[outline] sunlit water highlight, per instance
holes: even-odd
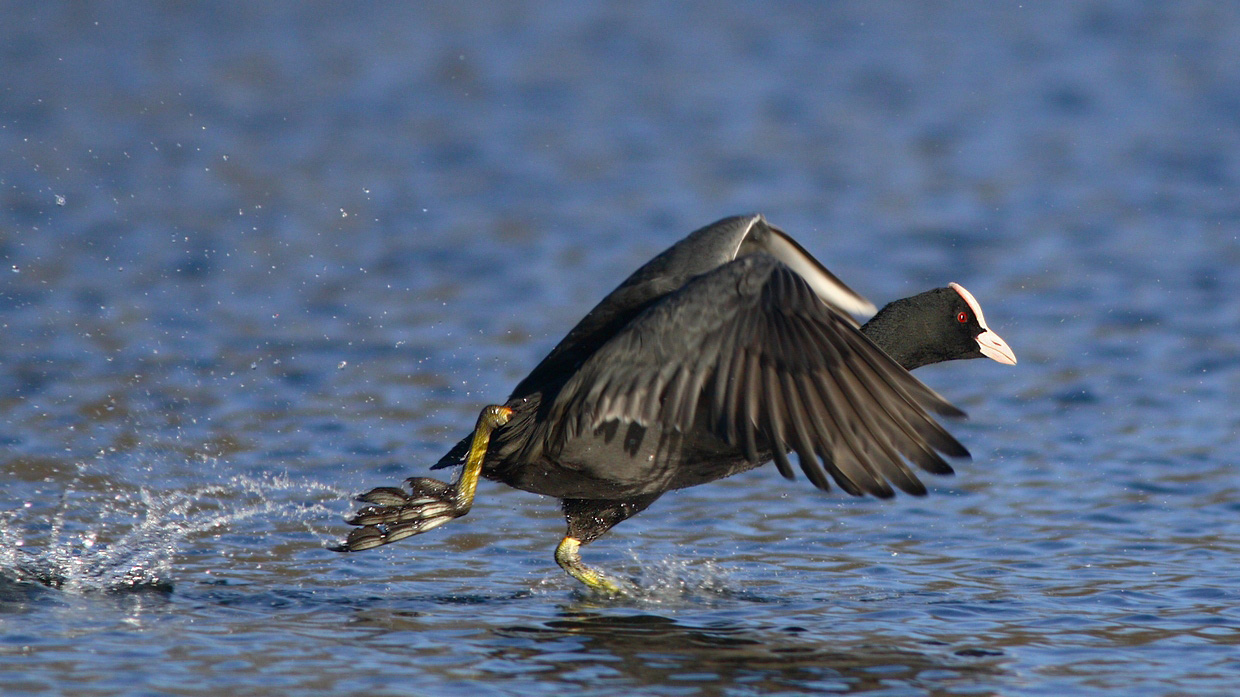
[[[104,489],[91,491],[81,489],[89,464],[77,463],[78,472],[58,494],[40,491],[37,500],[25,501],[18,508],[0,513],[0,573],[15,581],[36,582],[68,592],[113,591],[144,589],[173,590],[175,557],[206,536],[230,531],[257,517],[264,525],[283,520],[300,524],[310,534],[326,541],[330,535],[322,521],[339,517],[339,502],[348,496],[348,491],[312,482],[296,482],[286,476],[262,478],[235,475],[222,484],[203,485],[189,490],[154,491],[144,486],[108,480]],[[334,503],[335,507],[310,502],[317,498]]]

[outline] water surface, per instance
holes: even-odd
[[[1240,196],[1240,11],[1227,4],[798,4],[399,6],[88,6],[17,2],[0,28],[0,663],[6,694],[463,695],[581,694],[1230,695],[1240,673],[1240,482],[1234,468],[1240,387]],[[354,493],[424,471],[592,305],[647,257],[709,220],[753,209],[765,214],[878,304],[953,280],[968,286],[1021,360],[1015,368],[982,361],[926,367],[918,375],[971,415],[950,427],[976,456],[924,497],[858,501],[783,479],[768,468],[670,495],[584,551],[587,560],[636,582],[637,597],[613,601],[581,591],[550,556],[564,528],[554,501],[484,482],[471,515],[429,534],[361,555],[331,554]]]

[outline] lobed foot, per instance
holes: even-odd
[[[345,522],[359,527],[351,532],[342,543],[331,548],[335,551],[362,551],[425,532],[469,512],[492,431],[511,419],[512,409],[500,406],[487,406],[480,414],[466,462],[457,481],[451,484],[428,478],[411,478],[406,481],[409,491],[393,487],[379,487],[359,496],[358,501],[370,504]]]
[[[359,527],[351,532],[343,543],[332,548],[337,551],[360,551],[376,547],[428,531],[468,512],[471,506],[459,500],[455,487],[447,483],[427,478],[412,478],[406,481],[410,488],[409,492],[393,487],[379,487],[359,496],[358,500],[372,505],[360,510],[345,522]]]

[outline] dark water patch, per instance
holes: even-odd
[[[492,670],[502,676],[510,663],[520,664],[520,671],[544,670],[571,684],[584,659],[600,662],[607,670],[596,678],[605,682],[651,685],[670,684],[700,685],[722,690],[741,689],[764,692],[812,690],[830,694],[873,690],[881,688],[929,689],[941,694],[950,694],[978,676],[1003,670],[993,661],[1002,652],[961,649],[953,654],[918,650],[893,645],[841,642],[810,636],[803,627],[755,627],[720,622],[697,626],[656,615],[611,615],[581,614],[532,626],[507,626],[496,630],[497,636],[520,640],[495,652]],[[548,645],[567,644],[557,650]]]

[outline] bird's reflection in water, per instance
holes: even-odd
[[[728,623],[688,626],[668,618],[647,614],[622,616],[569,612],[561,618],[534,626],[511,626],[495,631],[503,637],[516,640],[495,651],[493,657],[504,663],[518,663],[533,672],[541,668],[569,684],[580,682],[583,687],[598,687],[602,682],[630,688],[671,684],[697,688],[695,694],[730,694],[741,686],[748,692],[859,693],[902,685],[932,695],[987,694],[979,678],[999,673],[998,652],[982,652],[982,657],[951,654],[945,645],[939,656],[893,645],[888,638],[836,643],[808,636],[808,631],[794,626],[762,628],[746,627]]]

